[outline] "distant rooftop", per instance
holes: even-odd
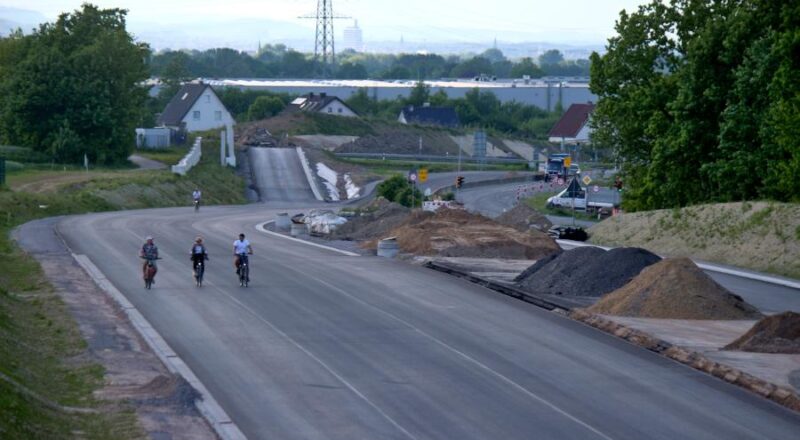
[[[323,86],[332,87],[379,88],[406,88],[416,86],[417,80],[338,80],[286,79],[203,79],[204,83],[214,86],[247,87],[319,87]],[[502,79],[495,81],[477,81],[466,79],[442,80],[428,80],[422,81],[431,88],[507,88],[511,87],[522,88],[530,87],[540,88],[562,84],[563,87],[588,88],[588,78],[569,77],[571,78],[545,78],[525,80],[519,79]]]

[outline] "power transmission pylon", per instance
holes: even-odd
[[[332,8],[332,0],[317,0],[317,11],[315,15],[308,15],[300,16],[301,19],[312,19],[316,20],[314,60],[319,63],[322,68],[323,76],[328,77],[332,72],[336,62],[335,55],[334,32],[333,19],[347,19],[352,18],[347,16],[334,15]]]

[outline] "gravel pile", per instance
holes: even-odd
[[[514,228],[521,231],[527,231],[533,228],[545,232],[549,230],[553,225],[546,217],[537,211],[522,203],[518,203],[515,207],[496,218],[497,222]]]
[[[759,321],[745,334],[724,348],[730,350],[769,353],[800,354],[800,314],[788,311],[783,313],[763,318]]]
[[[390,231],[404,223],[407,219],[410,212],[409,208],[403,206],[380,197],[363,208],[359,210],[358,215],[349,219],[348,222],[340,226],[332,233],[330,238],[336,240],[369,240],[386,238],[390,235]]]
[[[639,274],[644,268],[660,261],[660,257],[646,250],[638,248],[618,248],[607,251],[594,247],[580,247],[560,254],[548,262],[538,262],[518,277],[517,286],[521,289],[532,293],[571,296],[600,297],[621,287]]]
[[[726,320],[749,319],[757,319],[762,316],[756,308],[718,284],[699,268],[688,257],[663,260],[644,269],[629,283],[605,296],[587,310],[596,313],[623,316],[671,319]]]

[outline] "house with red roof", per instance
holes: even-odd
[[[564,144],[584,144],[589,143],[589,138],[592,131],[589,122],[591,114],[595,106],[592,102],[584,104],[572,104],[551,130],[548,135],[549,141]]]

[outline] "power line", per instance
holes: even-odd
[[[306,15],[297,17],[303,19],[313,19],[316,21],[315,38],[314,60],[320,64],[322,68],[324,77],[329,76],[332,72],[336,62],[335,55],[334,30],[333,19],[348,19],[352,17],[337,15],[333,14],[332,0],[317,0],[317,10],[315,15]]]

